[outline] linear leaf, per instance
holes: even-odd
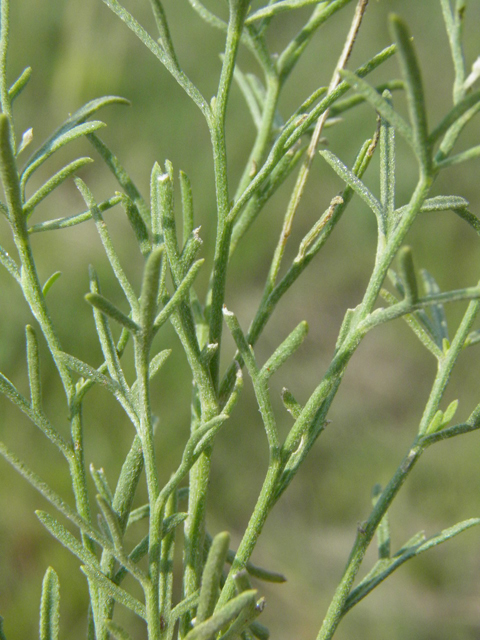
[[[267,381],[302,344],[308,332],[308,322],[302,321],[277,348],[270,358],[266,362],[262,368],[260,373]]]
[[[210,117],[210,109],[208,104],[199,91],[187,77],[175,64],[162,48],[146,31],[130,13],[116,0],[102,0],[126,25],[166,68],[199,108],[207,119]]]
[[[439,169],[443,169],[464,162],[471,160],[480,156],[480,144],[465,151],[455,155],[436,162],[436,167]]]
[[[0,246],[0,262],[7,270],[14,279],[18,282],[20,282],[20,271],[15,262],[4,248]]]
[[[140,215],[146,224],[150,219],[150,209],[142,196],[125,169],[118,159],[102,140],[94,133],[87,135],[88,140],[90,141],[102,158],[126,194],[136,206]]]
[[[53,285],[60,277],[63,273],[59,271],[56,271],[47,279],[42,288],[42,293],[44,297],[47,295],[50,289]]]
[[[110,328],[107,317],[100,311],[94,307],[94,316],[95,324],[100,343],[107,367],[111,377],[120,385],[124,393],[128,393],[128,387],[120,362],[120,355],[117,350]],[[92,293],[99,294],[100,289],[98,279],[94,269],[90,266],[89,270],[90,282],[90,289]],[[127,413],[132,420],[131,413]],[[138,424],[133,419],[133,424]]]
[[[13,83],[8,92],[10,103],[12,104],[16,98],[17,98],[26,86],[32,74],[32,68],[27,66],[15,82]]]
[[[423,85],[419,66],[408,27],[400,17],[393,14],[390,18],[390,28],[398,48],[400,63],[405,81],[405,85],[411,121],[415,139],[417,156],[421,166],[427,176],[431,173],[431,153],[428,135],[428,130]]]
[[[103,495],[99,494],[96,497],[97,502],[101,510],[108,528],[110,535],[116,549],[123,555],[124,551],[122,538],[122,534],[118,517],[108,500]]]
[[[359,178],[342,163],[338,157],[328,150],[323,150],[319,152],[341,179],[345,181],[347,185],[351,187],[365,202],[374,213],[381,228],[384,228],[385,220],[385,213],[381,204]]]
[[[421,310],[424,314],[425,313],[422,309],[414,314],[407,314],[402,317],[425,347],[438,359],[443,358],[443,351],[434,340],[430,331],[424,326],[423,317],[419,315]],[[389,292],[382,288],[380,295],[391,305],[398,304],[398,299]],[[432,324],[429,320],[429,326]]]
[[[379,139],[380,150],[380,201],[385,212],[390,227],[393,221],[393,214],[395,207],[395,131],[388,121],[381,117],[380,140]],[[392,103],[392,94],[388,91],[384,91],[381,96],[390,104]]]
[[[40,640],[58,640],[59,628],[59,619],[60,615],[59,606],[60,601],[59,580],[55,571],[50,566],[46,572],[43,580],[40,611],[40,627],[39,632]]]
[[[255,603],[256,590],[250,590],[242,593],[229,601],[218,611],[211,617],[205,621],[198,624],[185,636],[185,640],[213,640],[217,633],[225,627],[248,607]]]
[[[108,482],[105,472],[103,468],[97,469],[91,462],[89,469],[96,488],[99,494],[111,505],[113,501],[113,495]]]
[[[92,208],[85,211],[74,215],[47,221],[32,225],[28,230],[29,233],[33,233],[61,229],[75,226],[92,218]],[[121,202],[122,198],[121,196],[114,196],[109,199],[97,204],[98,209],[103,212],[112,208]]]
[[[430,144],[433,145],[441,136],[447,132],[449,128],[457,122],[461,116],[480,101],[480,91],[475,91],[475,92],[467,94],[461,101],[457,103],[430,134],[429,139]]]
[[[24,214],[27,218],[31,215],[38,204],[43,200],[61,184],[75,173],[81,168],[94,161],[88,157],[82,157],[70,163],[61,169],[31,196],[25,203],[23,208]]]
[[[38,347],[38,342],[35,331],[32,326],[28,325],[26,327],[27,357],[28,373],[30,390],[31,404],[34,411],[42,412],[42,391],[41,384],[40,365]]]
[[[131,636],[126,632],[126,630],[121,627],[116,623],[111,620],[106,620],[106,626],[108,630],[116,640],[133,640]]]
[[[300,415],[303,408],[301,404],[296,400],[291,392],[287,388],[283,388],[281,394],[282,401],[287,411],[292,415],[294,419],[297,419]]]
[[[90,580],[96,584],[117,602],[123,605],[135,613],[146,621],[146,612],[145,605],[131,595],[113,582],[102,573],[85,565],[80,568],[83,572]]]
[[[190,180],[186,173],[180,170],[179,175],[179,179],[181,192],[182,210],[182,228],[183,242],[184,244],[194,229],[194,213],[192,189]]]
[[[260,8],[252,14],[251,13],[245,21],[246,25],[253,23],[255,21],[272,17],[278,13],[301,8],[313,5],[322,5],[326,6],[328,2],[323,2],[320,0],[280,0],[272,5]]]
[[[410,246],[404,246],[399,250],[398,255],[399,272],[405,293],[405,298],[409,300],[410,304],[415,304],[418,298],[418,287],[416,278],[412,251]]]
[[[80,529],[85,534],[100,545],[101,547],[105,548],[116,557],[118,555],[112,545],[95,529],[88,523],[76,512],[64,502],[62,498],[57,494],[35,473],[30,469],[14,454],[7,448],[3,442],[0,442],[0,454],[47,500],[57,508],[63,515]],[[130,566],[129,571],[133,572]],[[134,576],[137,572],[133,571]]]
[[[158,330],[166,321],[175,310],[180,303],[186,298],[200,268],[203,264],[205,260],[201,259],[193,263],[189,270],[167,303],[157,316],[154,323],[155,330]]]
[[[89,293],[84,296],[86,301],[97,309],[103,314],[109,317],[126,328],[129,331],[135,334],[140,332],[140,328],[139,325],[121,311],[112,303],[102,295],[97,293]]]
[[[435,331],[435,335],[438,346],[442,348],[443,339],[449,339],[446,315],[443,304],[439,303],[431,305],[431,310],[433,325]],[[426,269],[422,269],[420,273],[425,291],[427,296],[440,294],[440,289],[437,283],[431,274]]]
[[[363,581],[355,588],[350,593],[345,603],[343,611],[344,614],[365,597],[377,586],[406,561],[452,538],[466,530],[472,527],[480,524],[480,518],[474,518],[464,521],[444,530],[440,533],[425,540],[425,537],[423,533],[417,535],[385,564],[379,566],[379,570],[373,571],[365,577]]]
[[[329,111],[331,117],[335,117],[354,107],[364,103],[366,99],[361,95],[354,95],[342,100],[339,100],[333,104]],[[403,80],[392,80],[388,82],[382,83],[373,88],[381,95],[386,91],[393,92],[391,91],[403,90],[405,86]]]
[[[203,622],[213,614],[220,592],[220,583],[227,554],[230,542],[230,536],[228,532],[221,532],[213,538],[203,572],[202,576],[199,600],[196,619],[198,624]]]
[[[426,199],[419,212],[427,212],[451,210],[455,211],[458,209],[462,209],[468,207],[469,203],[465,198],[458,196],[437,196]]]
[[[158,297],[160,282],[160,274],[162,258],[164,251],[164,244],[154,248],[150,254],[145,265],[142,284],[140,300],[140,319],[141,331],[146,339],[150,339],[153,325],[158,304]]]
[[[124,98],[117,96],[106,96],[90,101],[66,119],[63,124],[59,127],[31,157],[28,161],[22,175],[22,180],[23,185],[31,173],[29,167],[34,164],[46,154],[50,155],[49,150],[57,146],[57,140],[64,137],[79,125],[83,124],[90,117],[100,109],[111,104],[119,104],[128,105],[131,103]],[[102,122],[100,126],[105,126]],[[26,172],[28,175],[23,177]]]
[[[11,142],[11,129],[8,116],[4,114],[0,114],[0,174],[4,189],[8,210],[8,214],[10,218],[10,222],[15,224],[18,228],[22,228],[24,224],[24,219],[22,209],[22,200],[17,168],[16,162]]]
[[[109,262],[117,280],[121,287],[129,303],[131,309],[135,312],[138,308],[138,301],[132,286],[129,281],[123,269],[118,255],[116,251],[106,224],[105,223],[100,210],[91,191],[83,181],[77,177],[74,181],[84,200],[91,211],[97,230]]]
[[[55,538],[74,555],[84,563],[99,569],[98,559],[89,551],[84,547],[82,543],[61,524],[57,520],[47,513],[41,510],[37,510],[35,513],[37,517],[43,525],[50,533]]]
[[[127,217],[134,232],[141,252],[145,257],[148,256],[151,250],[151,244],[147,227],[139,212],[139,210],[133,201],[127,196],[121,194],[122,205],[126,213]]]
[[[374,88],[357,75],[348,70],[340,70],[340,74],[348,84],[364,96],[364,97],[379,114],[392,125],[397,132],[405,138],[405,139],[416,152],[416,142],[411,128],[408,124]]]
[[[37,168],[41,165],[58,150],[70,142],[106,126],[103,122],[94,120],[86,123],[78,124],[66,130],[59,130],[57,135],[51,137],[29,160],[21,175],[21,187],[23,191],[28,180]]]
[[[72,355],[60,352],[59,357],[70,370],[74,371],[82,376],[95,382],[103,386],[115,395],[123,390],[118,383],[91,366]]]
[[[255,126],[257,130],[260,130],[262,119],[262,113],[256,97],[245,75],[240,70],[238,66],[236,66],[234,72],[234,78],[244,98]]]

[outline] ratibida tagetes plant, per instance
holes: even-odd
[[[365,0],[273,0],[250,4],[249,0],[185,1],[182,11],[195,13],[224,37],[217,91],[208,100],[186,74],[169,26],[167,2],[150,0],[152,19],[146,30],[118,0],[102,1],[141,41],[201,112],[210,135],[216,220],[212,252],[205,251],[193,205],[194,181],[163,157],[151,168],[150,194],[141,194],[129,175],[127,166],[102,139],[103,122],[95,118],[104,106],[128,103],[116,95],[93,99],[73,113],[28,157],[27,145],[36,146],[30,130],[20,135],[14,114],[28,94],[29,67],[16,79],[9,78],[8,57],[10,0],[1,0],[0,83],[0,173],[3,189],[0,211],[10,229],[14,252],[0,247],[1,268],[21,291],[29,309],[25,329],[28,393],[5,369],[0,375],[0,392],[45,435],[45,449],[55,447],[63,457],[71,478],[72,498],[68,501],[2,442],[1,456],[51,504],[51,510],[35,512],[42,526],[78,559],[80,571],[69,578],[87,584],[90,604],[84,613],[84,638],[97,639],[266,640],[270,633],[262,621],[264,582],[281,583],[284,575],[252,564],[251,557],[269,515],[313,447],[322,447],[322,434],[349,362],[364,338],[384,324],[403,318],[436,365],[431,388],[412,440],[388,482],[373,488],[373,508],[353,534],[354,542],[327,611],[318,613],[318,640],[330,640],[348,612],[408,560],[479,524],[479,516],[457,523],[430,537],[420,534],[391,550],[388,512],[403,484],[428,447],[480,428],[480,404],[463,409],[464,419],[456,421],[457,401],[442,403],[451,374],[464,349],[480,341],[475,325],[480,309],[480,283],[442,292],[432,274],[418,268],[404,238],[425,212],[451,211],[480,234],[480,224],[462,195],[430,195],[437,176],[454,165],[478,161],[480,146],[455,148],[461,133],[480,110],[479,66],[464,62],[461,30],[469,10],[467,0],[439,0],[436,7],[444,22],[454,70],[453,106],[432,124],[424,94],[421,67],[411,32],[400,15],[389,16],[390,47],[372,53],[357,69],[348,63],[366,12],[377,10]],[[328,368],[311,386],[307,402],[299,403],[292,390],[282,390],[283,414],[272,402],[269,378],[282,376],[282,367],[308,336],[303,318],[264,362],[255,355],[255,347],[277,305],[325,245],[345,212],[362,199],[376,221],[377,241],[369,281],[355,308],[346,308]],[[42,282],[32,239],[39,233],[63,234],[61,230],[85,223],[97,234],[125,299],[120,303],[88,264],[90,289],[77,304],[90,306],[104,361],[87,363],[70,351],[66,330],[58,331],[49,307],[49,288],[61,286],[57,272]],[[229,533],[208,529],[209,491],[216,437],[233,414],[242,412],[242,389],[245,375],[251,379],[268,446],[264,482],[238,544],[231,545]],[[246,328],[237,319],[238,309],[225,307],[230,259],[268,202],[288,177],[293,185],[259,304]],[[156,375],[168,359],[171,349],[156,351],[154,338],[171,324],[178,338],[172,348],[183,349],[193,384],[190,431],[178,466],[170,468],[168,482],[160,481],[166,462],[155,436],[169,425],[158,422],[152,410],[152,393],[158,393]],[[278,111],[281,92],[307,47],[320,30],[327,39],[330,18],[345,10],[352,21],[339,59],[331,70],[331,83],[297,99],[297,108],[286,116]],[[87,423],[83,411],[92,388],[114,397],[131,429],[131,445],[118,474],[92,466],[84,451],[92,430],[113,427]],[[338,175],[344,185],[302,239],[288,264],[286,248],[313,161]],[[80,137],[89,141],[98,165],[104,164],[119,183],[118,192],[100,203],[80,175],[91,157],[74,158],[35,189],[29,179],[55,154]],[[244,92],[246,117],[252,118],[256,133],[244,170],[236,186],[227,181],[229,152],[225,133],[229,96],[234,82]],[[325,126],[348,126],[339,116],[365,102],[377,113],[377,128],[358,150],[352,166],[320,144]],[[133,282],[115,246],[103,213],[115,207],[127,216],[144,262],[141,286]],[[54,567],[45,571],[40,606],[40,640],[72,637],[60,619],[60,583]],[[84,201],[84,212],[37,221],[37,207],[65,182],[73,180]],[[396,142],[400,138],[408,145],[416,175],[406,204],[396,204]],[[54,412],[42,395],[43,352],[47,347],[64,393],[68,411]],[[269,34],[275,31],[280,14],[301,10],[308,19],[280,53],[269,50]],[[376,87],[368,80],[371,73],[390,59],[396,60],[399,77]],[[243,73],[236,60],[242,47],[256,60],[258,75]],[[463,301],[463,315],[456,326],[447,327],[444,306]],[[379,166],[379,191],[369,189],[363,180],[375,155]],[[378,558],[359,581],[357,576],[373,540],[378,542]],[[4,610],[0,638],[15,639],[15,623]],[[237,353],[225,367],[225,335],[232,335]],[[148,521],[148,533],[131,544],[133,524]],[[398,91],[405,95],[409,113],[401,115],[393,100]],[[207,271],[208,291],[199,290],[197,275]],[[145,481],[148,501],[138,502]],[[1,420],[3,434],[16,427]],[[176,188],[181,194],[180,203],[173,202]],[[68,331],[77,331],[74,318]]]

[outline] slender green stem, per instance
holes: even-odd
[[[422,453],[423,449],[420,445],[414,444],[406,456],[379,498],[366,523],[362,523],[357,533],[357,537],[354,545],[345,571],[329,607],[316,640],[331,640],[344,614],[345,603],[349,594],[368,547],[372,540],[375,533],[387,510]]]
[[[9,95],[7,75],[7,59],[9,38],[10,18],[10,0],[1,0],[0,15],[0,94],[1,110],[8,118],[10,125],[10,132],[12,147],[14,155],[16,151],[15,134],[14,130],[10,95]]]

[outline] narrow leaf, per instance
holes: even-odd
[[[367,575],[365,579],[355,588],[351,592],[346,600],[343,612],[345,613],[366,596],[376,587],[406,561],[452,538],[466,530],[472,527],[480,525],[480,518],[473,518],[468,520],[464,521],[444,530],[439,534],[431,537],[425,540],[425,536],[422,532],[414,537],[398,552],[393,556],[386,566],[382,567],[376,572],[372,572],[371,576]]]
[[[296,419],[300,416],[303,407],[296,400],[291,392],[287,388],[283,388],[281,395],[282,400],[285,407],[290,414]]]
[[[390,558],[390,531],[388,511],[383,517],[378,526],[376,531],[377,537],[378,550],[379,560]],[[373,488],[372,497],[373,506],[375,506],[382,492],[382,487],[378,484]]]
[[[0,176],[2,181],[11,223],[15,223],[21,230],[25,224],[22,209],[22,202],[21,193],[15,158],[11,145],[10,125],[8,118],[5,114],[0,114]]]
[[[458,196],[437,196],[426,199],[420,210],[421,213],[451,210],[456,211],[468,207],[469,203],[465,198]],[[400,212],[403,208],[397,210]]]
[[[160,273],[162,257],[164,252],[164,246],[162,245],[153,249],[145,265],[140,300],[140,320],[141,330],[146,339],[150,339],[153,325],[158,304],[158,297],[160,281]]]
[[[181,302],[186,298],[200,268],[204,264],[204,259],[199,259],[190,268],[188,272],[177,288],[175,292],[162,310],[157,316],[154,323],[155,330],[158,330],[167,320]]]
[[[47,295],[50,289],[55,282],[59,279],[62,274],[62,272],[58,271],[56,271],[47,279],[42,288],[42,292],[44,297]]]
[[[127,316],[108,300],[100,294],[96,293],[89,293],[85,295],[85,300],[103,314],[111,318],[131,332],[135,334],[140,333],[140,326]]]
[[[113,339],[107,317],[100,311],[94,307],[94,316],[95,324],[100,343],[107,367],[111,377],[119,384],[124,393],[128,393],[128,387],[120,362],[120,357]],[[90,289],[92,293],[99,294],[100,292],[98,279],[94,269],[90,265],[89,269],[90,283]],[[123,331],[127,331],[124,327]],[[134,417],[129,414],[129,417]],[[132,420],[135,425],[135,420]]]
[[[180,68],[173,45],[167,20],[162,4],[159,0],[151,0],[151,2],[157,28],[159,32],[159,40],[165,52],[172,62],[175,67]]]
[[[84,563],[94,567],[99,568],[98,561],[94,555],[84,547],[82,543],[61,524],[57,520],[47,513],[38,509],[35,513],[37,517],[43,525],[50,533],[55,538],[67,549],[74,555]]]
[[[113,582],[102,573],[87,566],[82,566],[81,569],[86,576],[95,584],[104,591],[117,602],[123,605],[145,620],[146,620],[146,612],[145,605],[131,595]]]
[[[395,206],[395,130],[386,119],[381,118],[380,137],[379,143],[380,147],[380,202],[386,214],[387,219],[390,227],[393,221],[392,219]],[[387,90],[383,92],[382,96],[391,106],[392,102],[392,94]]]
[[[429,435],[434,433],[440,429],[444,418],[444,414],[442,410],[438,410],[435,414],[428,426],[425,432],[425,435]]]
[[[451,422],[451,421],[454,417],[458,408],[458,406],[459,402],[457,398],[456,400],[452,401],[447,408],[444,413],[444,419],[442,423],[442,428]]]
[[[117,104],[130,105],[129,101],[121,97],[115,96],[106,96],[90,101],[66,119],[63,123],[30,158],[22,174],[22,184],[24,184],[32,172],[29,168],[33,165],[38,166],[37,162],[42,158],[48,157],[58,146],[58,139],[67,139],[69,134],[77,129],[77,125],[82,125],[90,117],[100,109],[111,104]],[[84,135],[89,133],[88,128],[83,130],[79,135]],[[93,132],[98,127],[94,127],[91,132]],[[99,126],[105,126],[102,122]]]
[[[118,516],[113,509],[108,499],[107,499],[102,495],[100,494],[95,497],[107,524],[110,535],[116,549],[123,555],[124,551],[123,547],[122,534],[119,521]]]
[[[32,67],[27,67],[9,89],[8,94],[10,103],[13,104],[14,101],[20,94],[26,86],[32,74]]]
[[[238,66],[236,66],[234,72],[234,78],[244,98],[257,131],[260,130],[262,122],[262,114],[260,105],[250,83],[248,81],[246,76],[240,70]]]
[[[16,281],[20,283],[20,271],[15,262],[4,248],[0,246],[0,262],[7,270],[10,274]]]
[[[455,155],[446,158],[437,162],[435,167],[438,169],[442,169],[464,162],[471,160],[480,156],[480,144],[465,151]]]
[[[110,264],[117,280],[121,287],[129,303],[131,309],[135,312],[138,308],[138,301],[135,292],[122,267],[121,263],[110,236],[107,226],[104,221],[100,210],[91,191],[83,181],[78,176],[75,180],[75,184],[92,213],[92,217],[95,223],[97,230],[99,236]]]
[[[200,227],[194,229],[186,241],[180,256],[180,263],[182,276],[184,276],[196,258],[203,242],[199,235]]]
[[[40,640],[58,640],[59,628],[59,618],[60,614],[59,607],[60,602],[59,581],[56,573],[50,566],[46,572],[43,580],[40,611],[40,627],[39,634]]]
[[[111,620],[106,620],[106,626],[108,630],[116,640],[133,640],[131,636],[121,627],[116,623]]]
[[[75,226],[92,218],[92,209],[87,209],[89,210],[74,215],[47,221],[32,225],[28,230],[29,233],[33,233],[61,229]],[[121,196],[116,196],[97,204],[99,211],[103,212],[112,208],[122,201]]]
[[[59,353],[59,357],[70,370],[74,371],[82,376],[91,380],[103,386],[115,395],[121,392],[121,388],[118,383],[91,366],[77,358],[69,354],[63,353]]]
[[[34,411],[42,412],[42,394],[40,368],[38,345],[36,334],[32,326],[28,325],[26,327],[27,357],[28,374],[30,390],[31,404]]]
[[[405,293],[405,297],[411,304],[415,304],[418,299],[418,287],[415,272],[411,247],[405,246],[398,251],[399,274],[403,284]]]
[[[79,170],[79,169],[94,161],[88,157],[82,157],[70,163],[61,169],[31,196],[26,202],[23,207],[24,215],[28,218],[41,201],[42,201],[60,185]]]
[[[256,590],[250,590],[242,593],[226,603],[226,605],[207,620],[197,625],[185,636],[185,640],[213,640],[217,633],[225,627],[237,617],[244,610],[255,602]]]
[[[444,339],[449,339],[446,315],[445,313],[443,304],[439,303],[431,305],[432,322],[438,346],[441,347]],[[426,296],[440,294],[440,289],[434,278],[426,269],[422,269],[420,273]]]
[[[430,175],[431,169],[431,153],[428,135],[428,130],[422,79],[416,55],[412,42],[412,38],[407,26],[400,17],[393,15],[389,17],[392,35],[397,44],[402,70],[404,77],[410,115],[415,139],[417,155],[421,166],[426,175]]]
[[[142,217],[141,216],[137,207],[131,199],[127,196],[120,194],[122,199],[122,206],[124,207],[127,217],[134,232],[142,254],[146,257],[150,254],[151,248],[151,244],[147,227]]]
[[[140,215],[145,223],[148,223],[150,219],[150,210],[147,204],[125,169],[114,154],[96,134],[92,133],[87,136],[88,140],[90,141],[102,158],[107,166],[115,177],[120,185],[127,195],[137,208]]]
[[[360,77],[348,70],[341,70],[339,73],[349,85],[357,90],[386,121],[390,123],[399,134],[402,135],[412,148],[416,151],[416,143],[412,129],[408,124],[376,90]]]
[[[230,542],[230,536],[228,532],[223,532],[216,535],[213,539],[203,571],[196,619],[198,624],[203,622],[213,614],[220,592],[220,582]]]
[[[58,135],[52,136],[35,154],[30,157],[26,166],[21,174],[21,187],[23,191],[28,180],[37,168],[39,167],[58,150],[70,142],[95,131],[106,126],[102,121],[91,121],[90,122],[76,125],[68,129],[57,131]]]
[[[425,347],[438,359],[443,358],[443,352],[432,337],[432,332],[427,328],[432,325],[427,316],[428,323],[428,327],[425,326],[424,320],[424,316],[419,314],[425,314],[424,310],[420,310],[413,314],[407,314],[402,316],[405,321]],[[398,304],[398,299],[389,292],[382,288],[380,295],[391,305]]]
[[[260,374],[267,381],[302,344],[308,332],[308,325],[306,321],[301,322],[279,346],[261,369]]]
[[[89,469],[97,490],[102,497],[111,505],[113,501],[113,495],[108,482],[105,472],[103,468],[97,469],[94,466],[91,462]]]
[[[377,219],[380,229],[384,229],[385,223],[385,213],[381,204],[358,177],[343,164],[338,157],[328,150],[323,150],[319,152],[341,179],[357,193],[364,201],[374,213]]]
[[[106,5],[113,11],[140,40],[157,58],[166,68],[194,102],[200,109],[206,118],[209,118],[210,112],[208,104],[198,90],[182,71],[177,68],[174,61],[168,56],[160,45],[155,41],[129,12],[116,0],[103,0]]]
[[[172,350],[170,349],[165,349],[155,355],[150,362],[149,367],[149,379],[151,380],[160,370],[167,359],[170,355]]]
[[[480,91],[475,91],[475,92],[467,94],[461,101],[456,104],[431,133],[429,137],[429,141],[432,146],[439,138],[447,132],[449,128],[457,122],[461,116],[462,116],[472,107],[478,104],[480,100]]]
[[[181,195],[183,219],[183,226],[182,230],[183,236],[183,243],[185,244],[191,233],[193,233],[194,227],[194,214],[192,188],[190,180],[186,174],[182,171],[180,171],[179,176]]]
[[[260,640],[268,640],[270,636],[270,632],[267,627],[257,621],[253,621],[249,626],[250,631],[253,633],[254,637]]]

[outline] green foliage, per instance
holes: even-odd
[[[44,510],[36,513],[46,530],[80,561],[90,596],[88,638],[127,640],[132,637],[115,619],[117,603],[142,620],[149,640],[222,640],[268,638],[269,632],[257,619],[265,606],[249,578],[278,584],[285,581],[283,574],[253,565],[250,559],[272,508],[286,490],[328,422],[327,416],[350,361],[365,336],[382,324],[402,317],[436,361],[436,372],[414,439],[385,488],[375,485],[372,512],[360,526],[346,566],[319,630],[318,640],[330,640],[345,615],[404,562],[480,523],[477,517],[458,523],[429,538],[419,533],[392,556],[388,510],[415,464],[430,445],[480,428],[480,403],[463,422],[453,424],[459,400],[440,410],[453,369],[465,348],[480,341],[479,331],[473,328],[480,311],[480,284],[443,292],[427,269],[417,270],[405,237],[420,216],[451,210],[480,233],[480,224],[465,198],[455,195],[430,195],[435,181],[444,169],[479,157],[478,145],[454,154],[455,144],[464,127],[480,109],[480,93],[466,74],[461,39],[463,12],[446,0],[440,1],[455,69],[454,105],[431,130],[419,62],[409,29],[399,16],[389,18],[393,44],[370,58],[354,72],[346,69],[368,3],[358,1],[351,27],[329,83],[298,99],[299,107],[284,120],[280,111],[280,97],[288,78],[318,29],[350,4],[349,0],[281,0],[251,9],[245,0],[229,0],[227,21],[211,12],[198,0],[188,2],[206,23],[225,32],[225,41],[216,95],[208,102],[184,71],[162,1],[151,0],[153,37],[117,0],[103,1],[143,43],[201,111],[210,135],[214,174],[216,225],[210,261],[197,258],[203,245],[193,206],[194,187],[183,170],[178,175],[182,212],[176,204],[176,169],[170,161],[155,162],[151,171],[149,201],[140,192],[124,166],[97,134],[106,124],[90,118],[105,106],[130,104],[115,95],[92,100],[71,115],[37,149],[20,169],[18,156],[32,139],[28,130],[17,147],[13,104],[26,88],[31,72],[29,67],[7,88],[7,50],[9,35],[9,0],[1,0],[0,75],[0,175],[5,196],[0,208],[11,231],[15,257],[0,247],[0,262],[23,295],[33,318],[25,329],[29,398],[0,372],[0,392],[33,422],[63,456],[71,477],[74,508],[1,442],[0,453],[77,531],[77,536]],[[254,349],[277,305],[328,240],[356,194],[374,214],[378,241],[370,278],[358,306],[346,310],[329,366],[303,405],[285,388],[282,401],[292,420],[286,437],[280,427],[269,383],[307,338],[308,324],[302,320],[260,365]],[[71,227],[92,219],[122,297],[118,302],[108,284],[104,295],[94,266],[89,268],[90,291],[86,294],[103,357],[101,365],[84,362],[61,343],[46,297],[61,272],[56,271],[41,285],[33,234]],[[208,534],[206,515],[216,436],[236,409],[243,385],[243,367],[251,379],[268,446],[268,468],[254,508],[236,550],[231,550],[229,533]],[[366,101],[378,113],[378,130],[363,143],[351,167],[329,149],[319,154],[345,185],[304,235],[288,265],[286,250],[298,210],[324,128],[344,126],[337,116]],[[227,278],[233,253],[279,187],[296,171],[296,177],[259,304],[247,332],[225,304],[231,283]],[[164,461],[156,437],[159,421],[154,414],[152,382],[172,350],[159,350],[154,338],[170,321],[188,362],[193,385],[189,432],[178,466],[163,484]],[[56,153],[85,136],[119,184],[121,192],[98,204],[91,188],[77,176],[74,180],[87,209],[79,214],[31,223],[41,202],[93,161],[87,156],[70,161],[27,196],[30,178]],[[113,395],[131,426],[131,447],[124,460],[116,485],[110,485],[105,470],[89,466],[96,492],[97,522],[93,512],[84,449],[92,425],[84,424],[83,403],[93,385]],[[235,192],[230,190],[225,131],[230,90],[235,79],[241,90],[257,133]],[[132,229],[143,271],[140,286],[124,266],[103,213],[120,204]],[[40,640],[59,639],[59,586],[56,572],[48,568],[43,583],[40,614]],[[61,416],[44,404],[40,353],[47,347],[65,394],[70,432],[67,439]],[[267,35],[279,14],[310,7],[309,17],[278,57],[270,51]],[[397,173],[395,135],[405,138],[419,167],[407,204],[396,206]],[[395,55],[403,78],[374,87],[365,78]],[[354,582],[375,534],[378,540],[378,560],[360,583]],[[243,73],[237,66],[238,50],[244,46],[255,55],[259,75]],[[380,156],[378,195],[363,179],[377,148]],[[448,326],[445,304],[469,301],[457,327]],[[222,371],[225,350],[223,319],[238,349]],[[130,550],[126,530],[143,519],[149,527]],[[405,89],[409,119],[397,112],[391,92]],[[208,290],[204,299],[197,292],[198,271],[207,272]],[[148,504],[133,508],[144,473]],[[178,603],[173,586],[176,571],[182,587]],[[383,288],[388,274],[395,292]],[[183,559],[178,559],[177,542],[183,544]],[[178,506],[188,493],[187,508]],[[388,306],[376,304],[381,296]]]

